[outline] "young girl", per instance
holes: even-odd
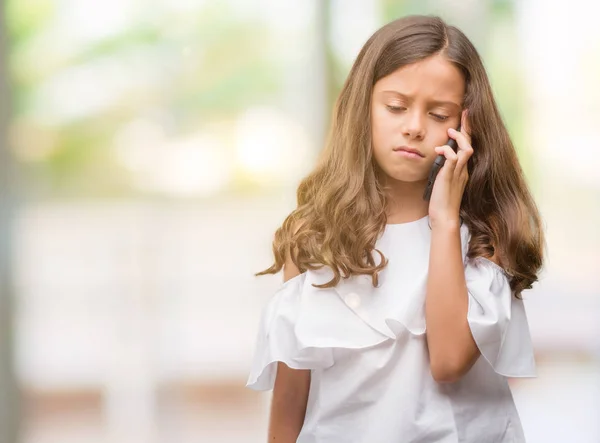
[[[285,283],[264,308],[255,357],[247,386],[259,390],[274,389],[269,429],[269,442],[445,443],[524,442],[524,436],[506,377],[535,377],[534,356],[521,293],[532,286],[542,265],[543,234],[539,215],[526,184],[512,144],[495,103],[484,67],[476,49],[461,31],[437,18],[416,16],[396,20],[377,31],[362,48],[337,101],[328,144],[316,169],[299,186],[297,208],[287,217],[274,239],[275,264],[259,275],[284,270]],[[423,197],[431,166],[438,155],[446,157],[428,201]],[[457,153],[447,144],[449,137],[457,142]]]

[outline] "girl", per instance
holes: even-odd
[[[285,283],[267,305],[262,318],[255,357],[247,385],[256,390],[274,389],[269,428],[269,441],[285,442],[438,443],[524,442],[524,436],[506,377],[535,377],[534,357],[521,293],[532,286],[542,265],[543,234],[539,215],[526,184],[512,144],[495,103],[484,67],[476,49],[461,31],[437,18],[417,16],[396,20],[377,31],[362,48],[337,101],[329,139],[318,166],[298,187],[298,205],[276,233],[273,248],[276,263],[258,275],[284,270]],[[429,172],[438,154],[446,157],[428,201],[423,198]],[[458,143],[457,153],[445,144],[450,137]]]

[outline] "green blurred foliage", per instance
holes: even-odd
[[[53,145],[46,155],[23,160],[21,166],[33,192],[47,195],[112,196],[136,194],[128,178],[129,171],[116,162],[112,148],[115,138],[130,122],[141,117],[150,119],[164,128],[167,137],[175,138],[196,132],[212,122],[233,121],[239,113],[254,105],[278,100],[282,93],[285,60],[272,46],[276,36],[262,23],[248,17],[241,17],[225,2],[207,2],[194,14],[144,9],[130,26],[116,34],[82,45],[61,46],[54,43],[59,0],[7,0],[6,9],[10,46],[9,60],[14,94],[13,116],[26,131],[49,135]],[[527,172],[532,175],[532,167],[526,145],[522,82],[518,65],[511,57],[511,51],[517,52],[514,31],[513,2],[508,0],[485,1],[487,23],[484,41],[476,42],[482,53],[501,110]],[[155,79],[154,83],[132,82],[132,86],[109,104],[92,113],[58,122],[44,120],[36,108],[44,100],[43,91],[52,81],[76,69],[87,68],[92,70],[105,63],[118,63],[129,77],[139,75],[139,60]],[[406,14],[443,14],[443,3],[426,0],[381,0],[382,24]],[[332,108],[350,67],[342,63],[329,41],[325,41],[328,69],[327,102]],[[329,2],[325,2],[324,36],[328,36],[331,20]],[[99,69],[98,89],[106,83]],[[236,183],[245,183],[244,176],[234,178]],[[476,30],[464,27],[467,36]]]
[[[40,49],[45,47],[42,40],[52,36],[56,10],[56,0],[7,0],[10,46],[9,62],[11,67],[14,96],[14,118],[28,122],[26,127],[38,127],[44,131],[53,131],[56,145],[47,158],[23,164],[25,174],[32,173],[44,183],[32,183],[34,188],[49,195],[75,194],[89,196],[98,195],[129,194],[133,192],[120,165],[116,164],[110,148],[115,135],[133,119],[150,114],[168,116],[168,121],[162,121],[169,136],[174,137],[196,131],[209,121],[232,118],[250,105],[272,100],[280,89],[280,65],[269,51],[269,35],[263,24],[234,15],[225,2],[208,4],[195,14],[162,13],[160,17],[140,16],[133,26],[120,33],[76,48],[51,47],[49,52],[40,53]],[[92,67],[104,61],[121,63],[127,73],[131,59],[151,60],[148,66],[161,81],[150,89],[127,91],[109,106],[96,113],[56,124],[40,120],[34,108],[42,90],[49,82],[73,68]],[[104,80],[99,72],[98,88],[102,88]],[[136,75],[135,68],[131,66],[130,76]]]

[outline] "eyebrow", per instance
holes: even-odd
[[[462,108],[462,106],[457,103],[452,101],[434,100],[429,100],[429,103],[436,105],[449,105],[455,107]],[[389,93],[400,96],[401,97],[411,102],[414,98],[404,94],[397,91],[390,90],[382,91],[384,93]]]

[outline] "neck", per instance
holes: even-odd
[[[403,182],[391,179],[388,179],[386,184],[387,198],[387,222],[392,224],[401,223],[405,223],[421,219],[427,215],[429,203],[423,199],[423,194],[428,180],[413,182]]]

